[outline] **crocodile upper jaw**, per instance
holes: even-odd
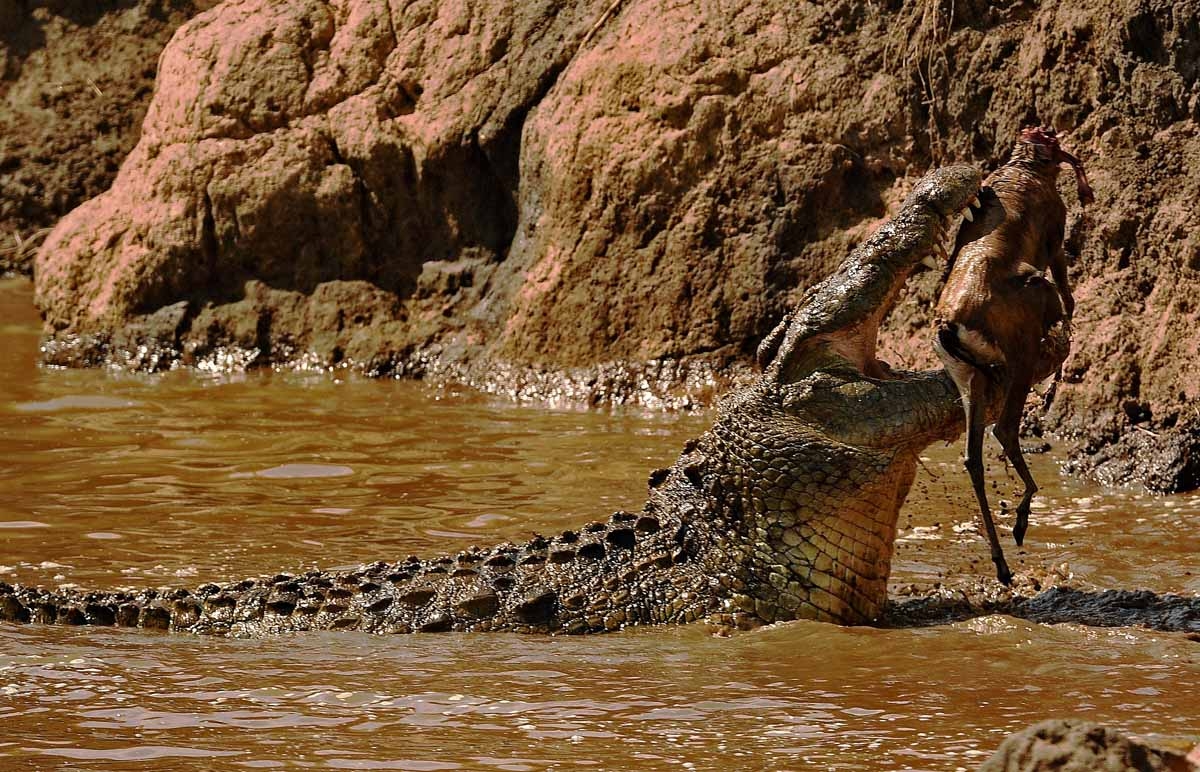
[[[960,165],[940,168],[924,176],[904,202],[899,212],[853,251],[836,272],[808,291],[804,301],[767,337],[759,351],[759,360],[768,376],[781,383],[793,383],[818,370],[851,366],[863,377],[882,379],[892,375],[875,357],[879,325],[893,307],[906,281],[919,266],[938,256],[945,258],[944,242],[951,221],[977,201],[982,175],[972,166]]]

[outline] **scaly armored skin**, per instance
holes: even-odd
[[[131,626],[253,637],[295,630],[344,628],[383,633],[454,630],[577,633],[608,631],[635,624],[681,623],[704,619],[726,627],[745,627],[801,617],[853,625],[877,618],[884,604],[899,510],[913,481],[919,453],[933,441],[957,438],[964,424],[957,389],[945,372],[893,373],[875,360],[876,328],[917,263],[937,252],[949,222],[978,194],[981,175],[969,166],[952,166],[929,173],[916,187],[895,216],[853,252],[836,273],[810,291],[804,301],[763,344],[764,375],[722,400],[714,427],[688,444],[674,466],[650,474],[648,500],[639,514],[622,512],[557,536],[434,559],[371,564],[349,572],[313,572],[185,590],[124,592],[57,591],[0,585],[0,619],[29,622]]]

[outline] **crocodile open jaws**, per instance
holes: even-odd
[[[971,166],[950,166],[925,175],[894,217],[862,244],[784,320],[759,351],[764,374],[722,400],[714,427],[687,445],[673,466],[650,474],[648,499],[640,513],[621,512],[559,535],[438,558],[381,562],[342,572],[318,571],[185,589],[103,593],[0,585],[0,619],[22,622],[132,626],[224,635],[253,636],[314,629],[356,629],[381,633],[495,630],[560,633],[607,632],[631,625],[708,621],[722,626],[743,628],[799,617],[853,625],[877,618],[884,605],[899,511],[913,481],[920,452],[931,442],[959,437],[964,423],[957,388],[944,372],[895,373],[875,359],[876,329],[915,266],[938,251],[949,223],[978,193],[981,175]]]

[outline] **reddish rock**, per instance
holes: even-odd
[[[979,767],[979,772],[1146,772],[1195,772],[1199,768],[1179,753],[1157,748],[1095,723],[1072,719],[1043,721],[1008,737],[993,756]]]
[[[135,144],[154,83],[156,59],[176,28],[186,19],[215,4],[215,0],[0,0],[0,271],[30,272],[35,249],[60,217],[110,186],[124,157]]]
[[[813,5],[737,2],[697,10],[655,0],[627,0],[606,16],[609,0],[440,2],[230,0],[184,25],[164,53],[142,136],[111,189],[65,217],[37,255],[37,290],[56,363],[119,361],[139,368],[184,363],[355,365],[369,372],[453,378],[519,396],[683,404],[708,398],[716,377],[742,364],[785,309],[879,223],[921,170],[943,161],[969,159],[994,168],[1024,122],[1052,123],[1087,166],[1098,203],[1070,214],[1068,248],[1077,255],[1075,347],[1057,400],[1040,428],[1065,433],[1075,442],[1077,464],[1117,483],[1135,478],[1164,491],[1199,485],[1200,244],[1194,227],[1200,195],[1200,3],[1072,2],[1039,8],[973,2],[892,6],[854,2]],[[928,316],[939,278],[929,273],[914,284],[883,335],[883,357],[901,365],[932,365]],[[1063,196],[1075,202],[1068,174]]]

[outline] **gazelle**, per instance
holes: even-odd
[[[1074,308],[1063,245],[1066,209],[1056,187],[1061,162],[1073,165],[1082,205],[1094,200],[1080,161],[1060,146],[1053,128],[1024,128],[1008,162],[987,179],[977,200],[966,210],[947,269],[947,280],[938,303],[935,349],[962,396],[967,428],[966,466],[974,489],[999,580],[1008,585],[1012,579],[995,531],[984,487],[982,441],[989,414],[998,406],[993,433],[1025,485],[1012,534],[1020,546],[1027,528],[1032,498],[1038,489],[1023,458],[1019,442],[1019,427],[1026,397],[1034,384],[1059,369],[1069,350],[1069,324]],[[1044,276],[1048,267],[1054,281]]]

